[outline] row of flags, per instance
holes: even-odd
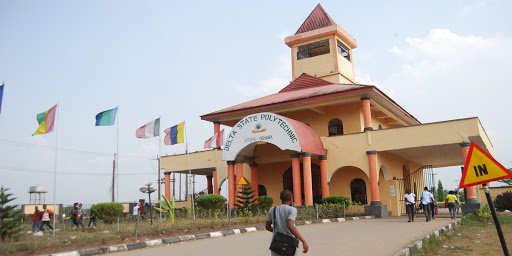
[[[37,114],[36,118],[39,125],[37,129],[33,135],[37,135],[46,134],[52,132],[54,128],[57,105],[44,112]],[[170,145],[181,144],[185,142],[185,121],[169,128],[165,129],[164,145]],[[148,138],[160,136],[160,118],[158,118],[140,127],[136,131],[136,138]],[[106,110],[97,114],[95,125],[98,126],[110,126],[115,124],[118,107],[112,109]],[[224,137],[224,130],[222,130],[204,142],[204,148],[220,148],[223,143]],[[0,90],[0,105],[3,87],[3,85]]]
[[[55,118],[57,110],[57,105],[55,105],[46,111],[36,115],[36,119],[39,125],[33,135],[40,135],[49,133],[53,131],[55,123]],[[164,145],[170,145],[181,144],[185,142],[185,122],[182,122],[165,130]],[[148,138],[155,137],[160,135],[160,118],[155,119],[155,120],[140,127],[136,131],[136,138]],[[115,124],[118,107],[103,111],[97,114],[95,118],[96,119],[95,126],[110,126]],[[223,143],[224,137],[224,130],[222,130],[204,142],[204,148],[220,148]],[[0,86],[0,114],[1,112],[4,88],[6,83],[2,83]]]

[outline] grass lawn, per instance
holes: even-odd
[[[117,224],[100,224],[95,228],[72,229],[61,224],[57,225],[58,230],[54,238],[49,230],[44,236],[38,237],[28,233],[22,235],[22,237],[17,241],[0,242],[0,255],[33,255],[66,251],[135,242],[170,237],[187,234],[192,234],[218,230],[224,230],[230,228],[238,228],[258,224],[264,224],[267,216],[257,216],[249,218],[240,217],[231,219],[228,225],[227,218],[195,219],[176,219],[174,224],[164,220],[161,225],[156,219],[151,226],[149,221],[139,221],[137,239],[135,236],[135,222],[130,220],[119,224],[119,232]]]
[[[448,232],[437,238],[431,238],[424,244],[422,250],[411,254],[417,256],[429,256],[433,255],[444,256],[451,256],[462,255],[467,256],[500,255],[504,255],[496,229],[492,219],[481,220],[476,216],[466,216],[462,221],[462,225],[455,226],[454,230]],[[512,213],[498,213],[499,219],[509,251],[512,246]]]

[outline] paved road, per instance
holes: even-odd
[[[359,220],[336,223],[304,225],[298,227],[310,245],[310,252],[306,255],[356,255],[361,256],[392,255],[405,246],[421,238],[425,235],[452,222],[450,218],[438,218],[426,223],[424,218],[418,218],[414,223],[408,223],[406,217],[390,217],[390,218]],[[253,256],[270,255],[268,248],[272,234],[266,231],[259,231],[244,234],[204,240],[190,241],[179,244],[166,245],[114,254],[115,255],[182,255],[193,256],[220,255],[225,256],[236,255]]]

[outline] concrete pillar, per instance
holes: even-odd
[[[220,195],[219,186],[218,173],[215,169],[213,172],[212,170],[213,180],[213,193],[219,195]]]
[[[168,172],[166,173],[164,173],[165,187],[165,197],[169,200],[171,200],[170,179],[170,174],[172,173]]]
[[[220,131],[220,127],[221,123],[219,122],[213,122],[214,126],[214,135],[219,133]],[[218,149],[221,147],[216,147],[216,149]],[[220,143],[222,144],[222,140]]]
[[[293,188],[294,202],[295,206],[302,206],[302,196],[301,185],[300,164],[300,160],[298,152],[293,154],[291,154],[292,164],[292,176]]]
[[[478,200],[477,193],[477,186],[470,186],[472,187],[468,187],[465,189],[466,197],[466,203],[461,205],[463,213],[465,214],[470,213],[475,213],[480,207],[480,201]],[[464,162],[465,163],[467,159],[469,151],[469,148],[471,144],[468,142],[463,142],[459,144],[463,158]]]
[[[313,199],[312,180],[311,159],[311,153],[302,153],[303,170],[304,186],[305,202],[305,206],[312,206],[313,204]]]
[[[380,205],[381,203],[380,196],[380,192],[378,184],[378,180],[377,159],[377,151],[371,150],[373,151],[367,151],[368,162],[369,168],[370,190],[371,194],[371,204],[374,205]]]
[[[206,176],[207,180],[207,193],[209,194],[213,194],[213,175],[208,175]]]
[[[237,200],[237,196],[240,196],[241,191],[243,186],[238,184],[239,180],[243,177],[243,161],[239,160],[236,160],[235,163],[235,173],[236,171],[235,185],[236,191],[235,196],[235,200]]]
[[[361,97],[362,109],[364,121],[364,131],[371,130],[373,130],[372,120],[371,113],[370,102],[370,98],[367,96],[363,96],[365,97]]]
[[[258,181],[257,164],[253,162],[251,163],[250,164],[251,184],[254,191],[255,198],[257,199],[259,195],[258,190]]]
[[[235,202],[235,186],[234,161],[227,161],[228,167],[228,192],[229,208],[234,208]]]
[[[329,196],[329,186],[328,181],[327,160],[327,156],[320,156],[320,174],[321,186],[321,190],[322,198],[330,197]]]

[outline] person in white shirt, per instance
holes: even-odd
[[[428,187],[424,187],[424,191],[422,192],[420,198],[422,206],[423,204],[423,209],[426,219],[427,222],[431,220],[432,216],[431,217],[432,212],[431,205],[430,203],[434,201],[434,198],[432,193],[428,191]]]
[[[137,202],[136,202],[133,207],[132,215],[132,219],[134,220],[137,220],[139,212],[139,206]]]
[[[404,196],[405,201],[406,205],[406,209],[408,216],[408,222],[414,222],[414,210],[415,206],[416,196],[415,194],[410,192],[410,189],[406,189],[406,192]]]

